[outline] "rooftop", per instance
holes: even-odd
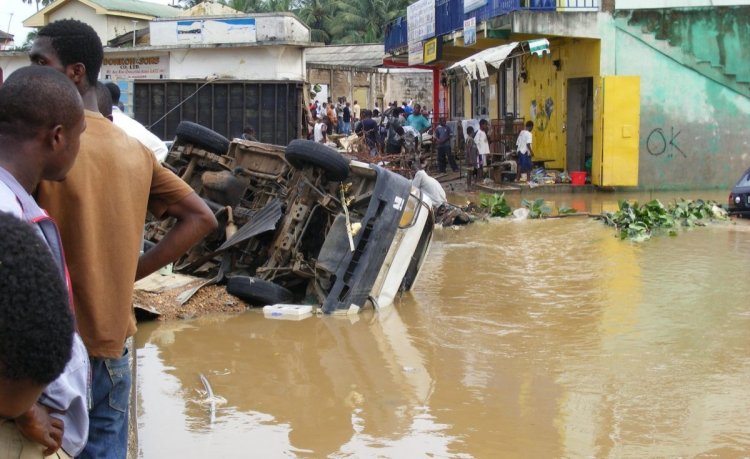
[[[357,45],[336,45],[308,48],[305,52],[305,59],[308,64],[359,67],[371,68],[383,66],[384,51],[384,44],[359,44]]]
[[[41,27],[47,24],[47,19],[48,15],[68,4],[77,2],[92,8],[99,14],[123,16],[130,16],[146,18],[169,17],[175,17],[179,15],[182,10],[170,6],[146,1],[134,0],[56,0],[22,22],[25,27]]]

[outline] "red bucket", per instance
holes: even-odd
[[[571,171],[570,174],[571,180],[571,184],[575,186],[585,185],[586,175],[587,175],[585,171]]]

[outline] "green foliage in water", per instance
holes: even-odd
[[[728,218],[715,202],[699,200],[694,201],[686,200],[677,201],[665,207],[659,200],[653,200],[643,205],[620,200],[618,212],[605,212],[602,216],[605,223],[616,228],[621,239],[640,240],[645,240],[651,237],[656,230],[666,230],[670,236],[676,236],[676,227],[681,226],[690,227],[703,224],[704,220],[722,220]]]
[[[728,219],[727,215],[716,202],[712,201],[694,200],[696,201],[680,199],[670,206],[670,210],[676,220],[683,226],[691,227],[697,225],[701,225],[704,220],[724,220]]]
[[[480,207],[488,209],[491,217],[505,217],[511,214],[512,210],[505,199],[504,193],[499,195],[495,194],[491,195],[480,193]]]
[[[529,210],[529,218],[542,218],[551,214],[551,210],[549,207],[545,206],[544,199],[540,198],[533,201],[530,201],[526,199],[522,199],[522,206]]]
[[[565,206],[561,206],[558,210],[558,214],[561,215],[565,215],[574,214],[578,213],[576,209]]]

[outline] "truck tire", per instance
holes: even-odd
[[[221,155],[226,154],[229,148],[230,141],[220,134],[210,129],[195,123],[187,121],[181,121],[176,129],[176,136],[184,141],[202,148],[210,152]]]
[[[349,161],[338,152],[322,144],[313,141],[300,139],[295,139],[290,142],[286,149],[286,158],[289,163],[296,168],[300,169],[310,165],[324,170],[326,176],[329,180],[338,181],[343,181],[348,177],[349,171]]]
[[[283,303],[289,303],[293,298],[293,294],[287,289],[272,282],[249,276],[234,276],[228,279],[227,286],[227,292],[237,297],[250,304],[262,306]]]

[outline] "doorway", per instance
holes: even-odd
[[[369,95],[369,87],[355,87],[353,90],[353,101],[357,101],[361,108],[365,109],[367,108],[371,108],[370,104]]]
[[[472,98],[473,118],[478,119],[485,119],[489,117],[488,103],[489,99],[488,95],[488,82],[486,78],[485,79],[477,80],[471,82],[472,90]]]
[[[567,134],[566,163],[568,171],[586,171],[591,174],[591,160],[593,152],[593,78],[576,78],[568,79],[567,90]]]

